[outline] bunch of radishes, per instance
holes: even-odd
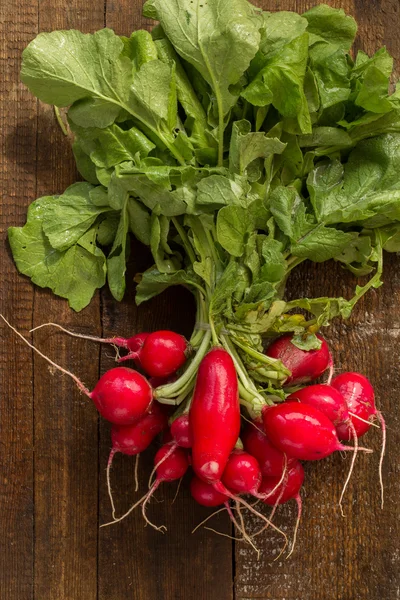
[[[91,398],[100,414],[111,423],[112,448],[107,472],[114,519],[109,524],[122,520],[137,506],[141,504],[144,518],[149,523],[145,509],[149,500],[161,482],[181,480],[190,466],[194,472],[190,487],[193,498],[200,504],[208,507],[225,506],[243,539],[254,544],[246,531],[241,508],[249,509],[264,521],[263,529],[268,525],[278,529],[270,522],[277,506],[295,498],[299,507],[296,531],[301,512],[300,492],[304,479],[304,471],[300,461],[319,460],[338,450],[353,451],[353,457],[340,502],[351,473],[358,449],[358,439],[368,431],[376,416],[381,422],[383,434],[380,474],[385,447],[385,422],[375,405],[373,388],[365,376],[353,372],[343,373],[332,379],[332,359],[326,342],[320,335],[321,347],[317,350],[303,351],[292,343],[292,334],[284,335],[273,342],[264,352],[268,357],[279,359],[291,373],[285,383],[285,400],[278,403],[275,398],[260,408],[258,416],[251,421],[240,401],[237,368],[234,358],[224,347],[214,345],[202,356],[195,374],[193,389],[184,403],[171,416],[171,400],[163,398],[159,391],[184,379],[189,367],[179,376],[192,350],[183,336],[171,331],[158,331],[153,333],[141,333],[131,338],[91,339],[116,345],[129,351],[119,361],[132,359],[149,379],[138,371],[120,365],[104,373],[91,393],[75,375],[58,366],[35,348],[38,353],[56,367],[73,378],[81,391]],[[164,442],[154,458],[155,483],[149,482],[149,491],[122,517],[116,518],[109,480],[110,466],[116,452],[136,457],[146,449],[160,432],[164,432]],[[244,494],[275,508],[268,519],[244,499]],[[320,377],[329,367],[330,373],[328,382],[301,387],[307,383]],[[354,446],[344,446],[343,441],[354,441]],[[191,363],[197,366],[195,355]],[[241,431],[241,416],[245,424]],[[30,343],[17,332],[32,348]]]

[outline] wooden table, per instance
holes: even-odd
[[[105,483],[105,469],[110,446],[109,429],[68,378],[50,374],[44,361],[37,357],[8,330],[1,326],[0,499],[0,600],[322,600],[394,600],[400,598],[400,504],[399,412],[400,258],[393,256],[386,260],[384,287],[369,294],[360,304],[349,322],[335,322],[330,332],[339,370],[357,369],[369,375],[376,387],[379,403],[388,421],[388,451],[384,469],[386,500],[384,511],[379,508],[378,455],[360,456],[345,502],[346,518],[342,518],[336,506],[348,463],[339,454],[318,464],[307,464],[306,493],[297,549],[291,560],[274,560],[279,539],[271,532],[258,542],[262,552],[259,562],[250,548],[204,529],[191,536],[192,528],[209,513],[191,502],[186,481],[172,506],[175,486],[164,486],[149,509],[153,519],[169,528],[165,536],[144,525],[139,511],[119,526],[98,529],[111,516]],[[151,24],[141,17],[141,0],[2,0],[0,12],[1,186],[1,311],[26,335],[30,328],[50,319],[86,333],[106,335],[167,327],[189,334],[193,323],[191,296],[179,289],[135,309],[132,284],[123,303],[117,305],[105,290],[80,314],[72,313],[65,302],[34,286],[16,273],[6,240],[7,226],[24,224],[27,204],[42,194],[60,193],[77,178],[70,146],[56,125],[51,108],[37,102],[19,81],[21,51],[38,32],[73,27],[90,33],[107,25],[123,35]],[[337,0],[328,3],[352,13],[360,23],[356,47],[371,53],[384,43],[400,64],[400,0]],[[79,341],[44,330],[34,335],[34,343],[57,361],[78,373],[90,387],[101,372],[112,365],[111,351],[90,342]],[[306,266],[291,279],[291,288],[306,294],[351,294],[355,279],[336,265]],[[111,475],[119,512],[125,510],[137,495],[134,491],[132,460],[118,455]],[[264,9],[303,11],[316,3],[305,0],[259,1]],[[290,504],[282,509],[277,521],[290,534],[294,522],[296,506]],[[149,255],[136,245],[129,277],[149,264]],[[145,489],[152,458],[151,453],[140,461],[141,493]],[[231,533],[230,521],[223,515],[215,518],[211,525],[223,533]],[[379,450],[380,433],[374,430],[368,434],[368,444]]]

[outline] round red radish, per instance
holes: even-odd
[[[129,425],[135,422],[147,412],[151,405],[153,395],[151,387],[146,378],[136,371],[125,367],[117,367],[108,371],[100,378],[92,392],[89,395],[101,415],[110,422],[119,425]]]
[[[265,354],[273,358],[279,359],[291,372],[290,377],[285,381],[285,385],[295,385],[308,382],[316,379],[323,374],[328,367],[331,359],[329,349],[326,341],[321,335],[317,334],[318,339],[323,343],[319,349],[306,351],[298,348],[292,342],[293,334],[285,334],[276,340],[265,350]]]
[[[270,407],[266,407],[263,413],[264,430],[273,445],[290,456],[302,460],[318,460],[328,456],[337,450],[354,450],[342,445],[338,439],[334,425],[323,413],[311,406],[301,403],[290,402]]]
[[[111,431],[112,449],[127,455],[135,455],[145,451],[155,437],[157,435],[167,428],[168,424],[168,415],[169,411],[167,407],[159,404],[158,402],[154,401],[149,412],[132,425],[112,425]]]
[[[191,480],[190,488],[191,494],[195,501],[199,504],[203,506],[210,507],[214,507],[225,504],[228,500],[228,496],[220,492],[218,492],[212,484],[207,483],[195,476]]]
[[[336,426],[340,423],[348,421],[350,417],[346,401],[340,392],[331,385],[323,384],[314,384],[294,392],[286,398],[286,402],[297,401],[310,405],[319,410]]]
[[[173,444],[170,443],[162,446],[155,455],[154,462],[156,469],[156,476],[157,474],[156,482],[167,481],[174,481],[184,476],[189,465],[187,453],[182,449],[178,447],[173,448]]]
[[[257,493],[261,480],[261,473],[259,465],[256,459],[248,453],[242,450],[234,449],[229,458],[222,476],[222,483],[231,491],[237,493]]]
[[[219,482],[228,461],[229,456],[237,441],[240,429],[240,412],[237,375],[233,361],[228,352],[219,347],[215,347],[207,353],[201,362],[199,367],[193,399],[191,403],[189,415],[192,438],[192,453],[193,469],[198,477],[209,483]]]
[[[369,422],[377,413],[375,405],[375,397],[373,387],[367,378],[359,373],[351,372],[347,372],[341,374],[334,378],[331,384],[344,398],[348,406],[348,409],[351,414],[351,419],[358,437],[362,436],[370,429],[371,425]],[[347,423],[341,423],[337,428],[338,438],[344,441],[352,440],[352,432]]]
[[[173,421],[170,427],[170,431],[173,438],[176,441],[177,445],[183,448],[187,448],[187,449],[192,447],[192,438],[189,419],[189,414],[182,414]]]
[[[137,358],[145,372],[152,377],[167,377],[177,371],[187,361],[188,344],[185,338],[181,335],[171,331],[159,331],[151,333],[147,336],[141,348],[137,353]]]
[[[265,496],[261,500],[266,504],[272,506],[285,503],[290,500],[297,497],[304,481],[304,470],[300,462],[295,462],[288,470],[281,485],[278,486],[281,477],[263,477],[259,490],[260,495],[262,494]]]
[[[256,458],[260,467],[262,476],[276,476],[281,477],[285,467],[285,462],[288,468],[295,459],[288,457],[285,458],[285,454],[273,446],[263,430],[263,425],[261,421],[257,421],[252,424],[248,424],[241,435],[241,439],[245,450]]]
[[[150,334],[146,332],[141,332],[127,339],[121,338],[116,338],[117,340],[124,342],[119,344],[120,345],[127,348],[132,352],[136,353],[140,351],[145,341]]]

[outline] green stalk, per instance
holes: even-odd
[[[253,382],[249,377],[243,364],[234,347],[228,337],[224,335],[221,335],[221,341],[224,347],[230,355],[234,363],[239,379],[239,391],[241,395],[251,403],[254,409],[260,412],[262,407],[266,404],[266,400],[261,396]]]
[[[194,250],[192,246],[185,230],[179,222],[177,217],[172,217],[172,221],[179,235],[180,236],[186,252],[192,264],[197,260]]]
[[[201,344],[195,356],[187,369],[177,381],[157,388],[154,392],[154,397],[157,399],[161,398],[165,399],[170,398],[177,393],[181,393],[184,388],[190,381],[194,377],[201,362],[208,349],[211,339],[211,331],[206,331]]]

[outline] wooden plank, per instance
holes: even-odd
[[[152,600],[158,598],[168,600],[186,600],[190,598],[228,600],[232,599],[232,541],[203,530],[191,535],[192,529],[209,513],[194,504],[188,490],[188,478],[186,478],[176,501],[172,507],[176,486],[166,484],[156,494],[159,503],[153,501],[149,508],[149,515],[156,524],[165,524],[168,528],[167,534],[163,535],[149,527],[145,527],[141,514],[138,510],[123,523],[101,530],[100,535],[99,568],[99,600]],[[133,275],[151,265],[151,259],[147,249],[134,242],[132,250],[133,257],[127,278],[129,291],[125,300],[119,304],[112,300],[107,292],[103,292],[103,326],[105,336],[118,332],[129,335],[139,331],[166,328],[175,330],[189,336],[193,327],[194,307],[190,294],[181,289],[172,290],[138,308],[135,308],[132,281]],[[113,487],[118,506],[118,511],[121,515],[135,499],[145,492],[154,454],[155,447],[145,454],[140,463],[140,490],[135,495],[133,479],[133,458],[117,456],[112,475]],[[128,35],[135,29],[147,27],[151,24],[141,17],[141,2],[128,2],[124,0],[114,0],[107,4],[107,25],[120,34]],[[109,427],[102,423],[101,430],[101,472],[104,472],[110,447]],[[110,519],[109,503],[103,476],[100,482],[100,513],[102,523]],[[226,517],[213,521],[213,526],[224,533],[230,533],[230,525]],[[103,351],[102,370],[112,366],[112,362],[105,356],[111,352]]]
[[[27,43],[37,33],[37,5],[26,1],[18,2],[11,0],[0,6],[0,177],[1,198],[0,227],[2,241],[0,248],[1,281],[0,288],[0,312],[19,328],[28,332],[32,323],[33,289],[27,280],[18,275],[12,260],[6,238],[7,227],[14,225],[22,225],[25,220],[26,208],[35,196],[36,102],[19,83],[20,53]],[[30,350],[18,341],[15,335],[1,321],[0,328],[0,434],[1,444],[0,467],[0,525],[2,534],[0,540],[0,583],[1,595],[4,600],[27,600],[32,598],[33,588],[33,406],[32,359]]]
[[[388,447],[384,470],[386,506],[381,512],[379,503],[378,458],[381,438],[379,431],[371,430],[364,442],[376,450],[373,456],[358,456],[356,470],[345,499],[346,519],[341,518],[338,508],[338,500],[349,463],[338,454],[318,463],[307,463],[304,501],[304,512],[296,551],[290,559],[273,562],[279,542],[277,535],[266,534],[258,543],[263,552],[258,562],[250,550],[238,547],[236,553],[235,600],[333,600],[375,600],[382,598],[393,600],[400,595],[400,578],[398,542],[400,536],[398,499],[400,490],[399,474],[400,464],[396,450],[399,419],[396,403],[399,392],[398,374],[398,344],[399,330],[398,303],[400,294],[399,257],[386,255],[385,285],[361,300],[349,322],[334,322],[327,334],[334,349],[337,371],[357,370],[368,375],[376,388],[378,403],[388,421]],[[354,14],[360,25],[356,47],[372,53],[385,42],[399,65],[400,45],[397,33],[399,22],[399,5],[397,1],[381,3],[378,8],[375,3],[356,0],[354,7],[348,2],[327,2],[333,6],[342,7]],[[291,296],[343,295],[350,296],[355,286],[355,278],[337,265],[307,265],[297,270],[288,283]],[[289,535],[293,527],[296,512],[294,502],[282,508],[276,522]],[[313,2],[281,2],[278,9],[306,10]],[[278,8],[273,2],[263,2],[263,8]],[[252,521],[251,530],[257,525]]]
[[[98,423],[97,414],[90,402],[79,394],[71,380],[57,373],[51,375],[42,359],[35,358],[35,571],[35,597],[39,600],[95,600],[97,596],[98,481]],[[39,104],[38,134],[37,195],[60,193],[77,178],[69,140],[62,135],[50,107]],[[73,339],[51,330],[43,330],[34,335],[35,344],[63,366],[77,372],[89,387],[95,385],[99,370],[99,348],[91,343]],[[74,27],[89,33],[102,27],[104,23],[103,0],[94,0],[88,4],[81,0],[42,0],[39,6],[39,30],[44,31]],[[75,330],[82,329],[100,333],[100,317],[99,298],[95,299],[88,308],[77,314],[70,310],[66,301],[54,297],[49,291],[35,290],[34,325],[53,320]]]

